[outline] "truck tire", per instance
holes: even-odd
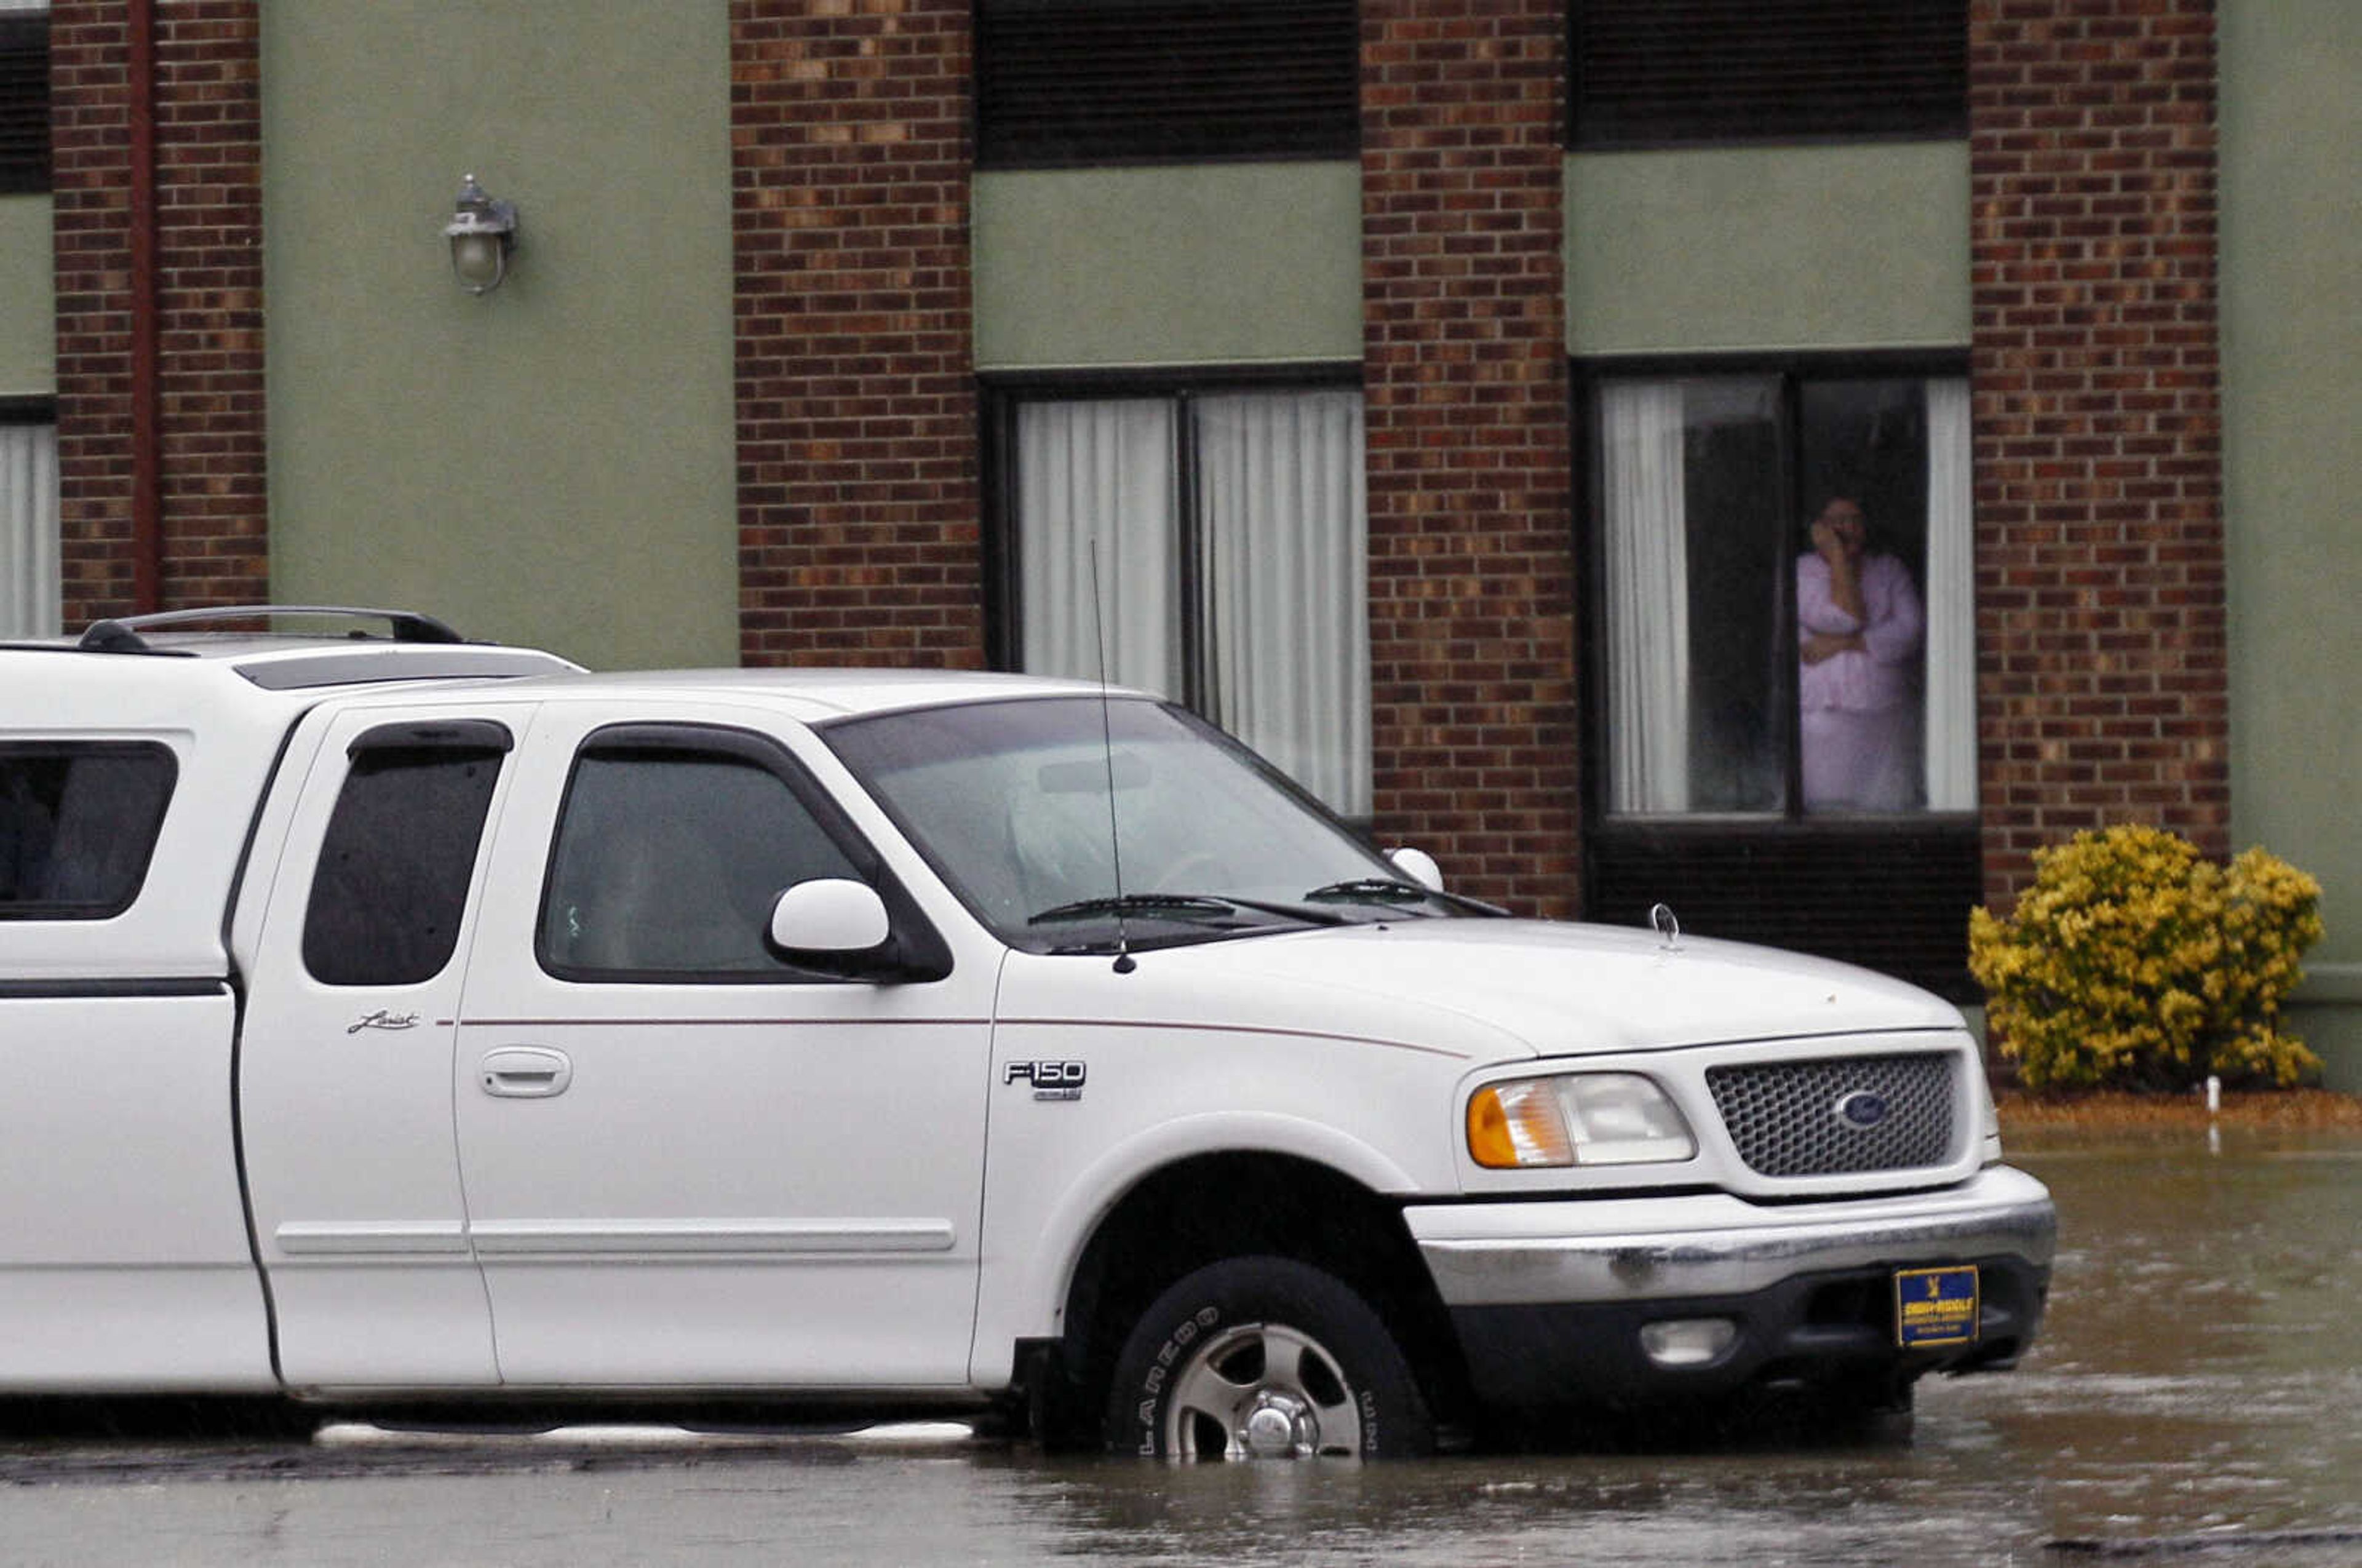
[[[1418,1457],[1434,1452],[1434,1423],[1407,1359],[1377,1314],[1354,1291],[1323,1272],[1288,1259],[1253,1256],[1224,1260],[1187,1275],[1155,1299],[1137,1323],[1117,1359],[1106,1417],[1106,1441],[1111,1453],[1187,1460],[1310,1457],[1351,1459]]]

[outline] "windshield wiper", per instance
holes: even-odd
[[[1089,899],[1055,906],[1029,917],[1029,925],[1106,916],[1145,915],[1184,919],[1201,916],[1220,917],[1242,911],[1275,916],[1303,924],[1347,924],[1348,917],[1331,911],[1221,894],[1142,892]]]
[[[1151,893],[1133,893],[1109,897],[1099,897],[1057,905],[1028,917],[1028,925],[1132,913],[1181,915],[1200,914],[1220,915],[1229,913],[1228,901],[1205,896]]]
[[[1334,882],[1307,892],[1302,898],[1310,902],[1374,902],[1388,904],[1438,901],[1468,913],[1493,916],[1506,915],[1508,911],[1498,906],[1464,895],[1429,888],[1418,883],[1374,876]]]

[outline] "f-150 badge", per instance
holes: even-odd
[[[1023,1081],[1031,1084],[1036,1100],[1079,1100],[1087,1077],[1087,1063],[1076,1061],[1010,1061],[1003,1066],[1003,1086]]]

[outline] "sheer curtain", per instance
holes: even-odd
[[[1343,815],[1367,817],[1374,808],[1366,590],[1366,505],[1362,394],[1343,391],[1210,396],[1195,404],[1207,713]]]
[[[1926,790],[1931,811],[1970,811],[1977,806],[1978,767],[1975,698],[1974,614],[1970,403],[1968,383],[1959,378],[1929,379],[1925,388],[1928,454],[1926,625]]]
[[[1159,399],[1023,403],[1018,413],[1021,664],[1029,672],[1109,681],[1177,698],[1183,694],[1174,405]],[[1105,668],[1101,668],[1091,548],[1098,546],[1097,597],[1104,617]]]
[[[55,428],[47,425],[0,425],[0,636],[50,635],[60,631],[59,506]]]
[[[1689,645],[1683,389],[1678,382],[1614,383],[1602,388],[1603,469],[1606,514],[1607,627],[1609,639],[1609,810],[1618,812],[1676,812],[1689,806]]]

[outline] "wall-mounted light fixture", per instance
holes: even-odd
[[[453,220],[442,230],[450,247],[452,271],[459,284],[472,294],[480,295],[497,288],[504,279],[510,254],[517,244],[518,214],[513,202],[490,196],[469,172],[456,201]]]

